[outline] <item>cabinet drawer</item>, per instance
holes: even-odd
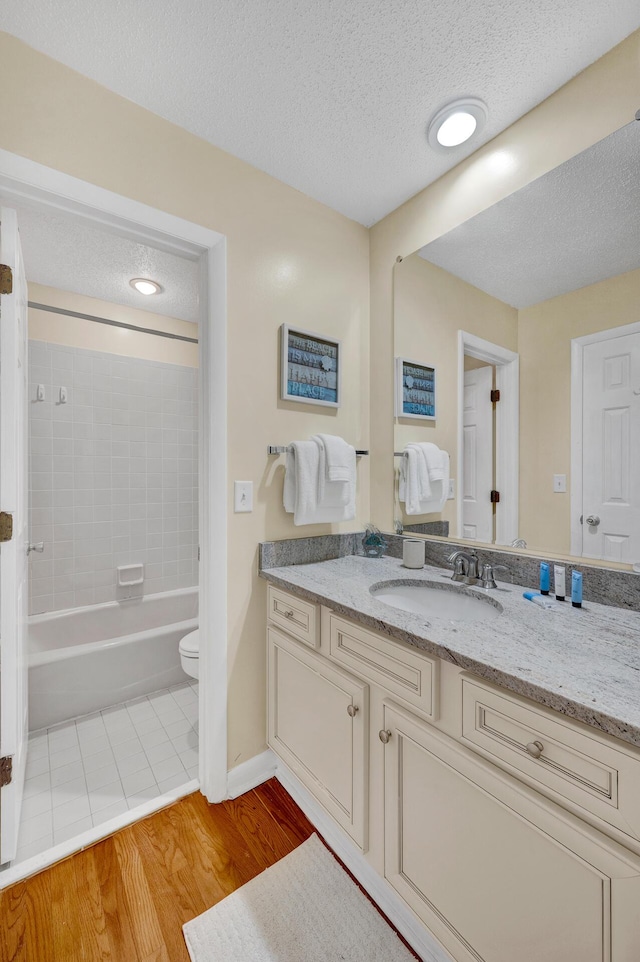
[[[615,748],[601,737],[589,734],[576,724],[546,709],[532,707],[516,696],[508,695],[474,678],[462,676],[462,739],[479,748],[504,768],[525,775],[539,788],[546,789],[559,799],[566,799],[636,838],[640,838],[640,816],[636,799],[640,786],[640,757],[635,757],[629,752]]]
[[[418,652],[360,627],[332,613],[329,616],[329,650],[331,658],[352,670],[358,675],[381,686],[385,690],[433,721],[438,718],[438,659]]]
[[[270,620],[314,649],[319,647],[319,629],[318,606],[310,603],[270,585],[268,589],[268,616]]]

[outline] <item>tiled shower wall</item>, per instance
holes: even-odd
[[[29,345],[31,542],[44,542],[44,552],[30,554],[30,611],[34,613],[100,603],[127,596],[116,585],[116,566],[144,563],[144,595],[197,584],[198,501],[197,369],[31,340]],[[37,384],[44,385],[45,400],[37,400]],[[60,402],[60,387],[67,388],[67,403]]]

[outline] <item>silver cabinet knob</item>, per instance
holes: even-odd
[[[587,525],[594,527],[600,525],[600,517],[595,515],[589,515],[586,519]]]
[[[379,730],[379,738],[382,743],[386,744],[390,741],[392,733],[388,730]]]
[[[347,713],[351,718],[355,717],[355,716],[359,710],[359,707],[351,704],[347,706]]]
[[[289,619],[293,618],[294,614],[295,613],[291,610],[288,610],[284,612],[285,617]]]
[[[544,748],[543,744],[538,740],[533,742],[527,743],[526,748],[527,752],[534,758],[540,758],[543,752]]]

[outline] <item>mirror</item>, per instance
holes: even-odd
[[[630,564],[640,561],[640,123],[634,122],[408,257],[394,267],[394,341],[396,370],[394,519],[396,530],[475,541]],[[399,456],[409,443],[431,443],[449,454],[451,481],[430,500],[415,499],[415,479],[399,480],[401,464],[408,470],[410,461]]]

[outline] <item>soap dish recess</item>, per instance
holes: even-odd
[[[142,584],[144,580],[144,566],[141,564],[135,564],[117,567],[117,583],[119,587],[127,587]]]

